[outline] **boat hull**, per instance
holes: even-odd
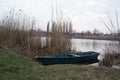
[[[64,55],[61,56],[61,55],[57,55],[57,56],[40,56],[40,57],[36,57],[37,60],[39,61],[41,64],[43,64],[43,65],[53,65],[53,64],[88,64],[88,63],[95,63],[95,62],[98,62],[97,56],[98,57],[98,54],[95,54],[95,55],[84,55],[84,56],[82,55],[82,56],[80,55],[80,56],[70,56],[70,53],[69,56],[66,57],[64,57]],[[65,54],[65,55],[68,55],[68,54]],[[59,57],[60,56],[60,57]],[[63,56],[63,57],[62,57]]]

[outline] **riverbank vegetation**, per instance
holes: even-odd
[[[111,34],[117,34],[115,35],[114,35],[116,43],[113,44],[111,41],[110,45],[112,46],[106,46],[105,50],[104,54],[105,53],[103,58],[101,62],[100,61],[100,65],[110,67],[115,65],[120,66],[120,37],[119,33],[120,33],[119,18],[117,12],[115,14],[115,20],[114,22],[110,16],[108,16],[108,20],[110,20],[108,22],[110,23],[105,23],[105,21],[101,19],[104,24],[108,30],[109,30]],[[114,23],[115,22],[117,23]]]
[[[4,20],[0,23],[0,79],[3,80],[42,80],[40,79],[47,80],[57,80],[55,79],[62,80],[67,80],[65,79],[72,80],[116,80],[120,79],[119,74],[120,76],[120,72],[119,70],[103,67],[94,67],[78,65],[69,65],[71,64],[65,65],[58,65],[44,66],[37,63],[30,59],[33,58],[35,56],[60,54],[71,52],[73,51],[72,49],[71,40],[72,26],[72,22],[69,20],[67,20],[67,21],[60,18],[50,20],[46,26],[47,36],[44,40],[43,37],[42,39],[41,32],[36,32],[36,24],[35,19],[23,16],[20,14],[16,14],[13,9],[13,11],[6,17],[2,19]],[[110,54],[105,54],[105,56],[101,63],[103,64],[101,65],[111,65],[111,60],[116,59],[118,60],[120,57],[115,55],[116,56],[114,56]],[[112,65],[114,64],[113,62]]]
[[[0,48],[0,80],[68,80],[66,79],[71,80],[119,80],[120,78],[120,70],[104,67],[96,67],[80,65],[74,65],[70,64],[64,65],[56,65],[44,66],[35,62],[29,58],[22,55],[18,53],[16,53],[10,50],[6,49],[4,49]]]
[[[45,39],[42,38],[40,32],[36,32],[36,24],[35,19],[25,16],[22,15],[24,14],[19,14],[12,10],[7,17],[4,17],[2,22],[0,24],[0,46],[2,47],[11,49],[17,52],[19,52],[24,55],[31,57],[33,57],[37,55],[50,55],[63,53],[70,52],[72,51],[71,44],[71,38],[69,34],[71,33],[72,29],[72,25],[71,21],[66,21],[60,18],[55,19],[51,21],[49,21],[46,27],[47,27],[47,38]],[[49,36],[50,35],[52,36]]]
[[[72,36],[72,38],[83,39],[88,39],[99,40],[103,40],[116,41],[116,39],[120,39],[120,38],[117,34],[117,37],[115,36],[116,34],[95,34],[97,35],[93,34],[87,34],[77,33],[73,33]]]

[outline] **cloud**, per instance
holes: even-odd
[[[29,16],[34,16],[35,18],[39,20],[39,23],[41,20],[41,24],[45,26],[47,21],[51,19],[52,7],[53,9],[54,14],[56,11],[56,7],[63,12],[63,16],[66,17],[70,17],[72,20],[75,28],[73,28],[79,31],[80,30],[84,30],[91,29],[90,25],[91,27],[95,26],[100,25],[99,22],[97,22],[99,18],[99,16],[105,19],[106,19],[106,12],[104,11],[110,10],[110,6],[111,4],[113,8],[113,4],[112,3],[117,1],[118,4],[119,1],[117,0],[116,1],[110,0],[13,0],[15,1],[11,0],[0,0],[0,13],[1,11],[0,16],[1,16],[5,14],[5,12],[9,11],[9,10],[15,6],[16,11],[17,10],[22,9],[23,13]]]

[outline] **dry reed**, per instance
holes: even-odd
[[[3,47],[9,48],[15,51],[19,52],[24,55],[26,55],[30,57],[34,56],[32,55],[37,55],[37,53],[41,47],[41,42],[39,38],[39,40],[35,40],[34,38],[35,34],[34,29],[35,25],[34,20],[29,20],[26,18],[21,19],[19,18],[24,17],[22,16],[16,17],[14,14],[14,12],[11,12],[11,14],[5,18],[4,19],[2,23],[0,25],[0,46]]]
[[[48,54],[59,54],[68,53],[72,51],[71,48],[72,47],[71,42],[71,38],[70,34],[72,26],[71,22],[59,21],[61,22],[52,21],[52,27],[51,25],[52,29],[53,30],[49,33],[48,34],[47,39],[46,42],[47,40],[46,46],[47,44],[47,48]]]
[[[119,18],[117,12],[114,13],[116,14],[115,18],[116,22],[115,20],[116,24],[114,24],[114,20],[113,22],[110,16],[108,16],[109,22],[110,23],[105,23],[104,20],[101,19],[104,24],[108,30],[109,30],[112,35],[110,35],[115,37],[116,44],[115,42],[110,44],[112,45],[108,47],[107,46],[104,53],[105,53],[103,60],[99,62],[101,63],[98,63],[102,66],[108,66],[119,65],[120,63],[120,33]]]
[[[47,25],[47,33],[48,33],[46,38],[47,39],[42,41],[42,37],[40,33],[33,29],[36,27],[35,21],[33,18],[31,21],[29,17],[25,18],[25,16],[18,15],[16,18],[15,13],[13,10],[5,19],[0,23],[0,46],[6,48],[8,48],[21,53],[22,54],[31,57],[33,57],[37,55],[44,55],[61,54],[71,52],[71,41],[70,34],[72,31],[72,26],[71,22],[66,21],[62,21],[56,22],[58,21],[52,21],[51,24],[52,24],[51,28],[52,28],[50,32],[49,22]]]

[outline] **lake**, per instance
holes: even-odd
[[[109,47],[109,48],[112,47],[114,46],[112,45],[116,45],[117,47],[118,42],[116,41],[104,40],[100,40],[86,39],[74,39],[70,40],[72,41],[72,49],[76,50],[77,51],[95,51],[101,53],[99,54],[104,54],[105,49]]]
[[[76,50],[77,51],[84,51],[82,52],[89,51],[95,51],[100,53],[99,57],[98,55],[98,60],[102,60],[102,59],[104,55],[105,49],[107,48],[108,49],[109,48],[113,50],[117,49],[120,47],[120,45],[118,45],[118,41],[103,40],[99,40],[87,39],[73,39],[71,40],[72,42],[72,48]],[[98,66],[98,63],[92,63],[94,64],[87,65],[90,66]],[[114,49],[113,48],[114,46]]]
[[[99,60],[103,60],[102,59],[104,55],[105,50],[106,48],[109,49],[107,48],[111,49],[116,50],[115,49],[116,47],[117,50],[120,46],[119,44],[118,46],[118,41],[104,40],[100,40],[86,39],[80,39],[72,38],[71,43],[72,41],[72,49],[78,51],[79,52],[80,51],[84,52],[89,51],[93,51],[101,53],[100,54],[98,57]],[[93,64],[90,65],[96,66],[99,64],[97,63]],[[41,38],[43,39],[43,41],[47,39],[45,37]],[[115,47],[115,48],[114,49],[112,48]]]
[[[104,54],[106,48],[108,48],[113,49],[113,46],[116,47],[116,46],[119,47],[118,44],[118,42],[117,41],[105,40],[100,40],[86,39],[80,39],[72,38],[71,43],[72,41],[72,48],[73,50],[85,52],[86,51],[93,51],[101,53],[99,54]],[[45,43],[46,37],[42,37],[42,41],[44,41]],[[115,47],[114,49],[115,51]]]

